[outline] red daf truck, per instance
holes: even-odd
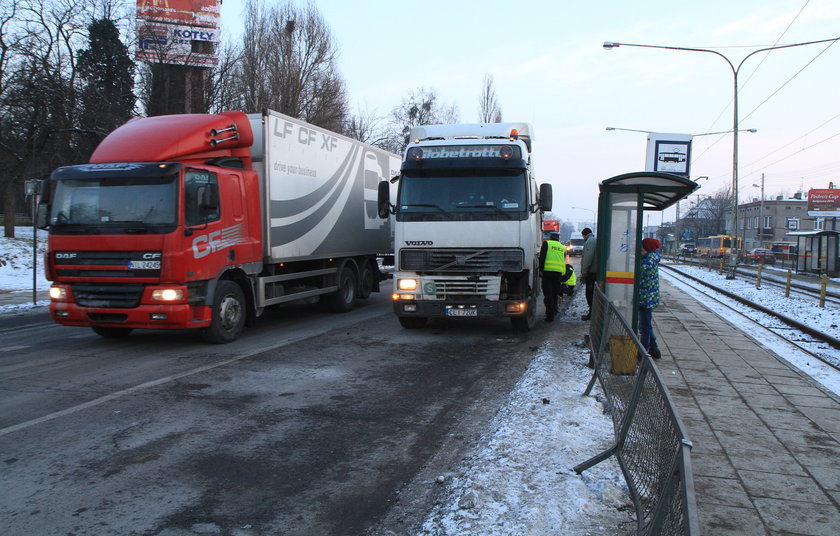
[[[198,328],[209,343],[230,343],[269,306],[302,301],[321,301],[337,312],[349,311],[357,298],[367,298],[385,277],[376,259],[394,251],[391,222],[377,217],[377,185],[399,173],[400,157],[268,109],[258,114],[235,112],[159,116],[132,120],[105,137],[87,164],[62,167],[54,171],[45,188],[39,226],[50,230],[46,264],[47,279],[52,280],[50,314],[58,324],[90,327],[103,337],[123,337],[136,328],[165,329]]]

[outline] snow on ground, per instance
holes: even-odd
[[[29,227],[15,227],[15,238],[0,237],[0,299],[9,294],[13,294],[25,303],[4,305],[0,305],[0,315],[5,311],[16,311],[34,307],[31,302],[33,283],[33,229]],[[49,289],[50,283],[44,275],[43,254],[46,250],[47,240],[47,232],[38,230],[38,246],[37,267],[35,274],[36,289],[40,292]],[[47,305],[49,301],[40,301],[37,306]]]
[[[476,449],[451,474],[439,476],[443,496],[428,515],[420,532],[422,536],[516,535],[529,536],[560,534],[567,536],[621,535],[634,533],[634,515],[622,474],[613,457],[578,475],[570,468],[609,448],[614,430],[609,416],[604,414],[597,385],[590,397],[580,396],[593,373],[584,365],[588,360],[588,350],[582,346],[582,335],[571,342],[569,337],[555,336],[542,347],[494,419]],[[827,332],[840,339],[840,311],[835,307],[820,308],[811,300],[784,297],[782,292],[767,286],[759,290],[742,278],[730,282],[720,275],[719,285],[783,312],[789,316],[820,325]],[[32,228],[16,228],[17,239],[0,238],[0,291],[16,291],[32,296]],[[774,341],[749,327],[751,335],[840,395],[840,381],[817,362],[794,348]],[[583,292],[578,292],[567,314],[569,319],[579,318],[585,307]],[[726,307],[717,307],[719,314],[743,330],[746,322]],[[558,322],[557,329],[584,329],[584,325],[572,319]],[[38,290],[45,290],[50,285],[43,276],[43,266],[38,267]],[[682,266],[686,272],[694,270],[705,279],[716,277],[715,272]],[[12,312],[24,306],[0,305],[0,315]],[[840,359],[840,351],[829,348],[826,352]],[[673,282],[691,294],[697,293],[684,285]]]
[[[614,429],[597,396],[581,396],[593,372],[585,366],[589,353],[583,346],[557,340],[548,342],[535,357],[482,438],[477,451],[471,454],[452,475],[447,475],[444,496],[427,517],[420,534],[424,536],[485,536],[562,534],[576,536],[633,534],[636,526],[632,505],[619,465],[611,458],[578,475],[570,468],[610,448]],[[568,315],[580,315],[583,296],[581,291]],[[552,325],[558,329],[581,329],[580,323],[566,326]]]

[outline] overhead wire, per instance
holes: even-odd
[[[773,44],[772,47],[776,47],[786,33],[800,16],[810,2],[810,0],[806,0],[804,5],[800,9]],[[708,128],[707,131],[713,130],[714,125],[718,122],[726,110],[733,104],[735,96],[733,96]],[[767,58],[766,54],[752,71],[746,81],[738,89],[739,92],[746,86]],[[697,156],[695,160],[698,160],[715,145],[724,139],[725,134],[719,137],[713,142],[701,153]]]

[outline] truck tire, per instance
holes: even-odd
[[[399,322],[403,328],[408,329],[420,329],[426,326],[428,318],[424,317],[398,317]]]
[[[537,313],[537,302],[536,298],[533,298],[528,301],[527,309],[525,315],[513,317],[511,317],[511,323],[514,330],[521,333],[527,333],[535,326]]]
[[[367,299],[373,291],[374,285],[375,270],[371,262],[365,262],[361,267],[361,273],[359,279],[358,299]]]
[[[331,295],[329,303],[332,311],[339,313],[349,312],[354,308],[358,284],[354,270],[346,264],[340,271],[338,278],[338,288],[335,293]]]
[[[117,327],[109,327],[95,326],[91,329],[99,335],[104,338],[122,338],[128,336],[133,330],[133,328]]]
[[[246,303],[242,289],[234,282],[226,280],[221,280],[217,283],[212,310],[212,318],[210,326],[201,329],[201,334],[205,341],[216,344],[222,344],[231,342],[237,339],[243,330],[246,318]]]

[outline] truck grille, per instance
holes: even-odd
[[[133,308],[138,306],[142,297],[145,285],[107,285],[85,284],[73,284],[72,289],[73,295],[77,304],[84,307],[99,308]]]
[[[462,276],[449,278],[439,277],[429,279],[423,278],[423,292],[429,297],[436,299],[462,298],[471,297],[478,297],[494,301],[498,300],[500,292],[500,277],[469,278]]]
[[[520,249],[507,250],[497,249],[478,250],[474,249],[403,249],[400,253],[400,269],[422,272],[481,272],[494,273],[502,271],[517,272],[522,271],[524,262],[524,252]]]
[[[159,279],[160,275],[161,252],[129,251],[61,251],[55,253],[56,276],[63,277],[129,278]],[[138,266],[148,263],[148,259],[154,259],[157,263],[157,268],[147,268],[143,269],[131,267],[132,262]]]

